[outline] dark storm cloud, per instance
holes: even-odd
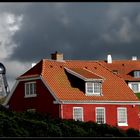
[[[30,3],[28,4],[13,4],[11,11],[19,14],[23,14],[23,22],[22,27],[20,31],[16,33],[13,39],[18,46],[14,50],[12,54],[9,59],[22,61],[27,62],[35,61],[44,58],[50,58],[50,54],[55,51],[64,53],[64,59],[105,59],[107,54],[111,53],[115,58],[131,58],[132,55],[136,55],[139,56],[140,46],[140,4],[138,3],[87,3]]]

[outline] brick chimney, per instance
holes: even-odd
[[[63,54],[62,53],[58,53],[56,50],[56,52],[51,54],[51,58],[52,60],[63,61]]]

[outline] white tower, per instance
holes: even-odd
[[[2,63],[0,63],[0,97],[4,97],[8,95],[10,91],[9,88],[6,77],[6,69]]]

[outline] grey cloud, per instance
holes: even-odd
[[[9,56],[2,61],[7,68],[7,76],[11,88],[14,83],[15,78],[30,68],[32,62],[37,62],[43,58],[50,58],[50,54],[56,51],[64,53],[64,59],[74,59],[91,60],[106,59],[107,54],[112,54],[112,59],[130,59],[134,55],[139,57],[140,45],[140,3],[97,3],[99,2],[93,3],[59,3],[61,2],[55,3],[56,2],[48,3],[37,3],[0,3],[0,14],[5,13],[9,13],[13,14],[17,17],[23,15],[22,23],[20,27],[20,30],[16,31],[14,35],[10,36],[12,43],[17,45],[17,47],[12,48]],[[10,43],[8,47],[10,47]]]
[[[9,10],[11,6],[11,11],[15,13],[23,14],[24,16],[22,27],[20,31],[16,33],[13,39],[18,46],[10,57],[9,59],[14,60],[18,60],[22,62],[30,62],[38,60],[44,58],[49,58],[51,53],[57,50],[65,54],[64,55],[65,59],[105,59],[107,54],[111,53],[117,58],[122,57],[129,58],[133,55],[139,55],[139,50],[140,22],[140,9],[139,4],[135,3],[129,4],[131,3],[42,3],[16,4],[8,6]]]

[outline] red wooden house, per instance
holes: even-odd
[[[119,76],[115,74],[99,62],[97,61],[68,60],[63,60],[63,54],[54,53],[56,54],[52,54],[52,60],[44,59],[39,62],[33,67],[18,78],[16,83],[12,91],[7,98],[4,104],[7,107],[12,110],[17,111],[35,110],[39,112],[46,113],[50,114],[53,117],[65,119],[71,119],[83,121],[94,121],[98,123],[106,123],[111,125],[120,127],[124,129],[131,128],[139,129],[139,119],[138,115],[140,102],[131,89],[127,85],[123,79]]]
[[[112,72],[118,75],[125,80],[129,87],[132,89],[134,93],[138,95],[139,93],[140,95],[140,60],[136,59],[138,58],[133,56],[132,59],[133,60],[112,60],[112,57],[110,63],[108,59],[106,60],[108,61],[100,61],[101,65],[102,63],[103,65],[111,70],[112,70]]]

